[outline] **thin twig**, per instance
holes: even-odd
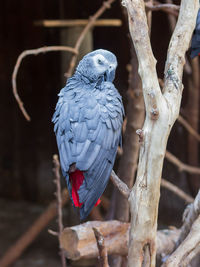
[[[116,0],[109,0],[105,2],[104,1],[101,7],[99,9],[93,16],[89,18],[89,22],[88,23],[84,28],[76,42],[75,46],[73,47],[77,50],[75,51],[79,51],[81,45],[88,31],[93,27],[96,20],[103,14],[106,9],[110,8],[110,5]],[[67,77],[67,78],[71,76],[75,65],[76,64],[77,54],[75,55],[73,55],[71,60],[69,66],[67,73],[65,73],[65,77]]]
[[[115,173],[113,170],[112,170],[110,178],[113,183],[118,189],[123,196],[128,199],[130,194],[130,190],[126,184],[121,180],[120,179]]]
[[[194,221],[195,221],[200,214],[200,189],[196,197],[195,198],[194,202],[192,204],[188,205],[184,212],[183,217],[183,225],[181,228],[181,232],[179,238],[177,242],[176,247],[183,241],[188,234]]]
[[[179,13],[180,6],[173,4],[158,4],[152,5],[152,4],[147,2],[146,4],[145,2],[145,7],[150,10],[153,11],[161,11],[159,10],[175,15],[173,16],[178,16],[178,11]]]
[[[194,198],[193,198],[178,187],[166,180],[162,178],[161,182],[161,186],[169,190],[174,193],[182,199],[187,203],[192,203],[194,200]]]
[[[24,105],[21,99],[18,94],[17,87],[17,81],[16,83],[18,71],[22,61],[26,56],[31,55],[36,55],[42,53],[50,52],[55,51],[65,51],[70,52],[74,54],[77,54],[77,50],[75,48],[64,46],[49,46],[47,47],[43,47],[35,49],[27,50],[23,51],[18,57],[13,71],[12,78],[12,87],[14,96],[23,114],[27,121],[30,121],[31,119],[29,115],[24,107]]]
[[[200,141],[200,136],[196,130],[180,115],[179,114],[178,121],[182,126],[184,126],[185,129],[199,141]]]
[[[177,20],[176,16],[173,14],[168,14],[169,25],[171,33],[173,33]],[[173,4],[173,1],[171,0],[166,0],[166,3],[169,4]]]
[[[1,267],[5,267],[9,266],[15,262],[22,254],[25,250],[36,238],[40,233],[48,224],[57,214],[57,208],[56,201],[55,200],[50,203],[46,209],[33,223],[8,249],[5,253],[0,260],[0,265]],[[69,195],[66,189],[63,189],[62,194],[62,205],[63,205],[68,202],[69,198]]]
[[[99,251],[100,263],[101,267],[109,267],[108,261],[108,257],[107,250],[105,244],[104,238],[100,231],[97,228],[93,227],[94,234],[97,242],[97,246]]]
[[[61,194],[60,177],[60,164],[58,159],[58,155],[53,155],[53,162],[54,166],[53,170],[55,177],[56,191],[57,206],[58,214],[58,233],[59,241],[63,230],[62,215],[62,201]],[[61,245],[59,245],[60,247],[60,253],[62,265],[62,267],[66,267],[66,261],[63,249],[62,249]],[[60,242],[58,243],[60,244]]]
[[[198,174],[200,174],[200,168],[188,165],[180,161],[178,158],[168,151],[167,150],[165,155],[166,159],[178,167],[178,169],[180,172],[185,171],[189,173]]]

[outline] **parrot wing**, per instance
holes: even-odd
[[[71,165],[75,163],[77,169],[83,172],[84,178],[78,189],[78,193],[80,204],[80,216],[82,220],[88,215],[92,208],[104,191],[109,179],[113,167],[118,145],[121,139],[121,130],[123,119],[123,107],[121,97],[112,83],[106,82],[101,85],[102,89],[84,90],[84,87],[76,84],[70,84],[61,91],[60,96],[53,119],[57,140],[63,174],[66,178],[69,191],[71,192],[71,185],[68,173]]]

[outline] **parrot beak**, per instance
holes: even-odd
[[[110,65],[107,70],[104,74],[104,81],[111,82],[114,80],[115,72],[115,66],[111,65]]]

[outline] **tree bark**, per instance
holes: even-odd
[[[122,255],[126,256],[128,252],[128,242],[130,223],[124,223],[114,220],[111,221],[102,222],[96,221],[92,221],[79,225],[65,228],[62,233],[60,241],[61,241],[61,245],[65,251],[66,257],[72,260],[88,259],[92,258],[96,258],[99,254],[99,252],[96,244],[96,240],[94,235],[93,228],[96,228],[101,234],[104,238],[104,243],[108,254]],[[157,241],[158,245],[157,256],[161,258],[161,255],[167,255],[172,252],[174,248],[180,232],[180,230],[176,229],[174,230],[162,230],[157,232]]]
[[[140,267],[141,266],[155,266],[156,250],[156,236],[157,222],[158,206],[160,194],[160,182],[163,163],[168,137],[172,127],[179,114],[181,100],[183,87],[182,80],[183,66],[185,62],[185,51],[187,50],[196,21],[196,17],[199,5],[198,0],[182,0],[178,21],[174,32],[170,41],[165,69],[165,81],[163,93],[161,92],[156,71],[156,61],[153,55],[149,39],[147,22],[145,12],[144,1],[140,0],[130,1],[132,0],[124,0],[123,3],[126,7],[128,12],[130,33],[134,44],[139,64],[139,72],[142,82],[146,113],[146,116],[143,128],[143,144],[141,144],[140,151],[138,169],[136,181],[129,198],[131,213],[131,225],[129,241],[128,266]]]

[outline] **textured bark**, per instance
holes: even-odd
[[[158,206],[160,194],[160,182],[163,163],[168,137],[172,127],[179,114],[181,100],[183,87],[182,80],[183,66],[185,62],[184,56],[189,44],[196,21],[196,17],[199,5],[198,0],[182,0],[178,21],[174,32],[170,41],[165,69],[165,82],[162,94],[159,85],[156,70],[156,61],[152,52],[148,33],[148,29],[143,0],[124,0],[123,3],[126,7],[128,12],[130,33],[134,44],[138,59],[139,65],[139,72],[142,82],[146,113],[146,116],[143,128],[143,143],[141,144],[140,151],[138,169],[136,181],[130,195],[131,225],[129,240],[128,267],[132,266],[136,267],[143,266],[155,266],[156,250],[156,236],[157,222]]]
[[[200,214],[197,219],[194,222],[191,228],[191,230],[187,237],[186,238],[175,251],[167,260],[162,266],[163,267],[173,267],[178,266],[185,267],[189,266],[190,261],[197,255],[200,253]]]
[[[80,225],[67,228],[65,228],[61,236],[61,245],[66,252],[66,256],[70,259],[76,260],[86,258],[92,258],[97,257],[99,253],[98,250],[95,237],[94,235],[93,228],[96,228],[102,234],[104,238],[105,244],[108,254],[113,254],[127,255],[128,226],[130,225],[126,223],[122,223],[118,221],[110,221],[102,222],[96,221],[92,221]]]
[[[76,260],[94,258],[98,256],[99,252],[96,243],[96,241],[93,230],[94,227],[98,229],[98,230],[104,238],[104,243],[107,250],[108,254],[112,254],[127,255],[128,251],[128,235],[130,224],[117,221],[116,220],[103,222],[93,221],[89,222],[79,225],[65,228],[62,234],[61,239],[61,244],[65,251],[66,255],[69,259]],[[177,229],[173,230],[163,230],[157,232],[157,240],[158,246],[157,255],[160,259],[162,255],[167,255],[173,251],[174,247],[180,231]]]

